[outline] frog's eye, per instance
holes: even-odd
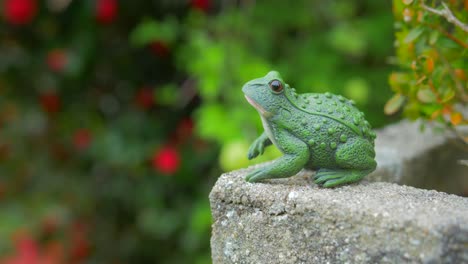
[[[282,85],[281,81],[274,79],[276,80],[272,80],[269,84],[269,85],[271,89],[274,93],[281,93],[283,90],[283,83]]]

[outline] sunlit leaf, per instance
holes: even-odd
[[[405,97],[400,94],[395,94],[385,105],[384,110],[385,114],[390,115],[395,113],[402,107],[405,100]]]
[[[454,98],[455,94],[455,90],[450,88],[448,89],[442,94],[441,98],[441,102],[444,103],[448,102],[449,101],[453,98]]]
[[[430,34],[429,39],[429,43],[430,45],[434,45],[437,41],[439,36],[439,32],[435,30],[433,30]]]
[[[440,116],[441,114],[441,110],[437,110],[433,112],[430,116],[431,119],[433,120]]]
[[[417,28],[414,28],[410,31],[409,31],[404,40],[405,43],[409,43],[414,41],[415,40],[424,32],[424,28],[420,27],[415,27]]]
[[[398,93],[401,92],[401,86],[406,84],[409,82],[410,78],[407,73],[399,72],[392,72],[390,76],[389,77],[389,83],[393,91]]]
[[[420,105],[420,112],[424,114],[424,116],[431,117],[434,115],[437,116],[439,115],[433,113],[438,112],[440,113],[441,107],[440,105],[435,103],[430,103],[432,104],[428,104]]]
[[[431,103],[436,101],[437,97],[435,93],[427,86],[424,87],[418,90],[417,95],[418,100],[424,103]]]
[[[406,22],[410,22],[412,19],[414,15],[414,11],[410,8],[405,8],[403,11],[403,20]]]

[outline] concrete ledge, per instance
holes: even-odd
[[[468,263],[468,198],[388,183],[365,182],[333,189],[322,189],[309,181],[310,173],[305,171],[291,178],[274,180],[263,183],[250,184],[242,180],[251,168],[224,174],[220,177],[210,195],[213,224],[211,243],[213,263]]]

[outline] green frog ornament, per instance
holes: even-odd
[[[284,155],[265,166],[255,170],[246,176],[247,182],[256,182],[267,179],[291,177],[304,168],[317,170],[314,178],[314,182],[325,187],[333,187],[358,181],[376,169],[374,142],[376,135],[362,113],[354,106],[354,102],[339,95],[335,95],[327,92],[323,94],[317,93],[298,94],[295,90],[285,83],[279,73],[271,70],[266,76],[247,82],[242,89],[248,102],[257,110],[262,120],[264,131],[251,145],[248,152],[248,158],[252,159],[263,153],[265,148],[273,143]]]

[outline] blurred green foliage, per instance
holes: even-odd
[[[0,238],[0,258],[0,262],[23,257],[24,250],[37,250],[36,256],[52,258],[58,263],[210,263],[209,240],[211,220],[207,194],[222,169],[229,170],[250,165],[246,158],[248,145],[262,130],[257,112],[246,103],[240,90],[245,81],[262,76],[272,69],[279,70],[287,81],[300,92],[330,92],[342,94],[356,101],[375,128],[388,122],[382,111],[384,102],[392,95],[386,80],[391,68],[385,60],[392,54],[392,20],[391,3],[375,1],[305,1],[220,1],[198,0],[183,2],[176,1],[56,0],[3,0],[0,26]],[[278,155],[278,151],[272,148],[258,161],[268,160]]]
[[[444,1],[402,0],[393,0],[393,8],[395,17],[396,39],[395,43],[397,56],[396,61],[399,68],[390,75],[389,82],[395,94],[388,102],[385,107],[385,111],[389,114],[397,113],[402,108],[406,117],[411,119],[422,118],[428,120],[436,120],[449,128],[468,124],[468,118],[461,113],[468,102],[468,1],[464,0]],[[468,137],[462,138],[468,145]]]
[[[226,170],[244,167],[248,162],[245,156],[249,143],[262,132],[261,123],[254,109],[248,105],[239,90],[246,81],[263,76],[270,70],[274,69],[280,71],[286,81],[300,92],[323,92],[328,91],[346,96],[356,101],[359,107],[365,111],[374,127],[378,127],[388,122],[381,108],[390,95],[386,80],[391,68],[385,60],[392,53],[392,17],[390,4],[373,1],[313,1],[299,0],[292,5],[286,1],[257,1],[253,4],[246,3],[240,6],[227,4],[216,16],[201,16],[193,14],[187,18],[185,30],[188,43],[178,55],[178,65],[197,78],[199,91],[203,103],[195,113],[198,134],[204,138],[212,139],[223,146],[222,156],[221,165]],[[271,159],[275,153],[265,155]],[[227,160],[234,160],[230,164]],[[261,159],[254,162],[265,161]],[[242,159],[237,157],[244,155]]]

